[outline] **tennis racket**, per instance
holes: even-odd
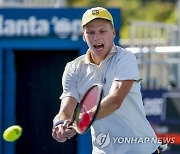
[[[95,84],[89,89],[88,90],[85,94],[80,103],[78,103],[75,109],[71,119],[68,125],[68,128],[72,128],[72,127],[76,129],[77,133],[81,134],[86,132],[88,129],[92,124],[95,119],[98,112],[100,106],[100,102],[102,97],[102,86],[99,84]]]

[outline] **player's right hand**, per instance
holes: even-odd
[[[60,142],[64,142],[68,139],[67,138],[64,134],[65,128],[64,130],[63,124],[61,124],[57,126],[52,130],[52,136],[56,141]]]

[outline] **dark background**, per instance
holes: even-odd
[[[51,154],[49,153],[58,154],[69,154],[76,153],[77,149],[77,141],[76,136],[72,139],[65,143],[59,143],[52,138],[51,133],[52,125],[52,121],[56,113],[58,112],[60,103],[59,97],[62,91],[61,79],[66,63],[77,57],[78,53],[77,51],[71,52],[71,54],[67,54],[67,51],[21,51],[15,50],[16,76],[17,82],[16,99],[16,116],[17,124],[21,125],[23,129],[23,134],[21,138],[17,141],[16,146],[16,154]]]

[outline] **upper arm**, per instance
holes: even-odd
[[[115,68],[115,73],[114,80],[138,80],[139,78],[139,72],[137,63],[136,58],[132,53],[128,52],[126,52],[124,56],[117,61]]]
[[[77,88],[78,72],[76,72],[74,67],[76,66],[72,65],[72,61],[71,63],[68,63],[65,68],[62,78],[62,82],[63,92],[60,97],[61,100],[62,98],[62,102],[64,98],[67,99],[66,97],[67,97],[71,96],[77,100],[79,100],[79,95],[77,89]]]

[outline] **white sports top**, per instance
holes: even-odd
[[[139,80],[139,73],[137,64],[135,56],[130,52],[118,46],[114,45],[112,49],[103,62],[98,66],[89,62],[89,51],[84,55],[81,56],[70,62],[66,65],[62,80],[63,88],[63,92],[60,98],[61,99],[68,96],[72,96],[79,102],[83,96],[86,91],[95,83],[101,82],[103,85],[103,92],[104,96],[108,95],[111,85],[114,80],[135,80],[132,87],[130,91],[124,100],[120,108],[110,115],[106,117],[99,120],[95,121],[91,127],[92,142],[93,148],[93,154],[150,154],[154,152],[158,147],[160,143],[157,143],[156,136],[152,128],[146,118],[144,107],[140,90],[140,83],[136,81]]]

